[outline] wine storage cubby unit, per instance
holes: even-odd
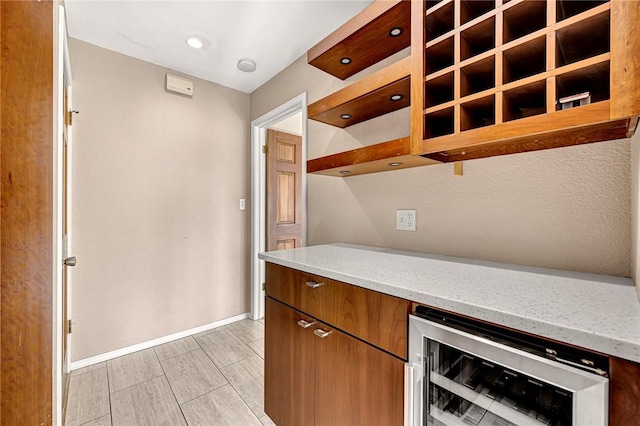
[[[413,91],[412,106],[412,153],[446,161],[456,161],[560,146],[566,146],[566,132],[564,142],[549,137],[552,133],[572,128],[571,144],[593,142],[594,137],[587,136],[590,125],[627,118],[628,133],[638,120],[615,112],[617,105],[624,105],[625,115],[631,110],[637,115],[640,109],[612,94],[615,74],[630,77],[639,75],[637,28],[628,27],[634,19],[640,19],[640,8],[619,0],[491,0],[443,0],[439,1],[413,2],[412,82],[417,85],[421,80],[424,91]],[[609,138],[622,137],[620,122],[616,122]],[[636,100],[640,97],[636,91],[630,95],[615,92]],[[624,21],[618,29],[612,23],[613,19]],[[546,142],[542,142],[535,134],[544,134]],[[514,146],[508,146],[510,140],[518,140]],[[636,84],[626,80],[627,88]],[[625,32],[621,37],[613,30]],[[522,141],[528,137],[536,142]]]
[[[307,52],[309,64],[342,79],[350,76],[411,45],[410,55],[308,105],[308,118],[334,126],[345,128],[411,105],[411,129],[410,136],[321,157],[308,162],[309,173],[346,176],[445,162],[452,162],[625,138],[633,136],[640,114],[640,1],[615,0],[377,0]]]

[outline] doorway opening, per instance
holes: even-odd
[[[266,250],[267,221],[267,160],[262,148],[267,145],[267,131],[274,128],[284,130],[288,129],[290,133],[297,133],[288,127],[299,117],[299,127],[302,140],[301,147],[301,189],[300,208],[302,232],[301,237],[301,246],[306,246],[306,165],[307,151],[306,147],[307,135],[307,94],[303,93],[251,122],[251,128],[251,258],[251,318],[257,320],[264,316],[264,303],[265,262],[257,258],[259,253]]]

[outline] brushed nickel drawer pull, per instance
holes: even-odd
[[[310,327],[315,324],[315,321],[311,321],[311,322],[301,319],[296,323],[299,325],[299,326],[305,329],[306,329]]]
[[[321,338],[326,338],[330,333],[331,335],[332,331],[325,331],[321,329],[317,329],[313,331],[315,335]]]
[[[306,282],[306,286],[314,289],[320,287],[320,286],[324,285],[324,283],[313,281],[311,280]]]

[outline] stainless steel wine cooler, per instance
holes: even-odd
[[[405,424],[410,425],[509,426],[513,425],[536,426],[547,425],[600,426],[608,424],[608,363],[607,358],[565,347],[550,347],[546,341],[448,315],[419,306],[416,315],[410,315],[409,336],[409,361],[405,370]]]

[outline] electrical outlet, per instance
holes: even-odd
[[[416,210],[410,209],[412,210],[397,210],[397,215],[396,230],[407,231],[416,231]]]
[[[245,208],[245,199],[241,198],[240,200],[239,198],[239,205],[238,203],[239,210],[245,210],[246,206]]]

